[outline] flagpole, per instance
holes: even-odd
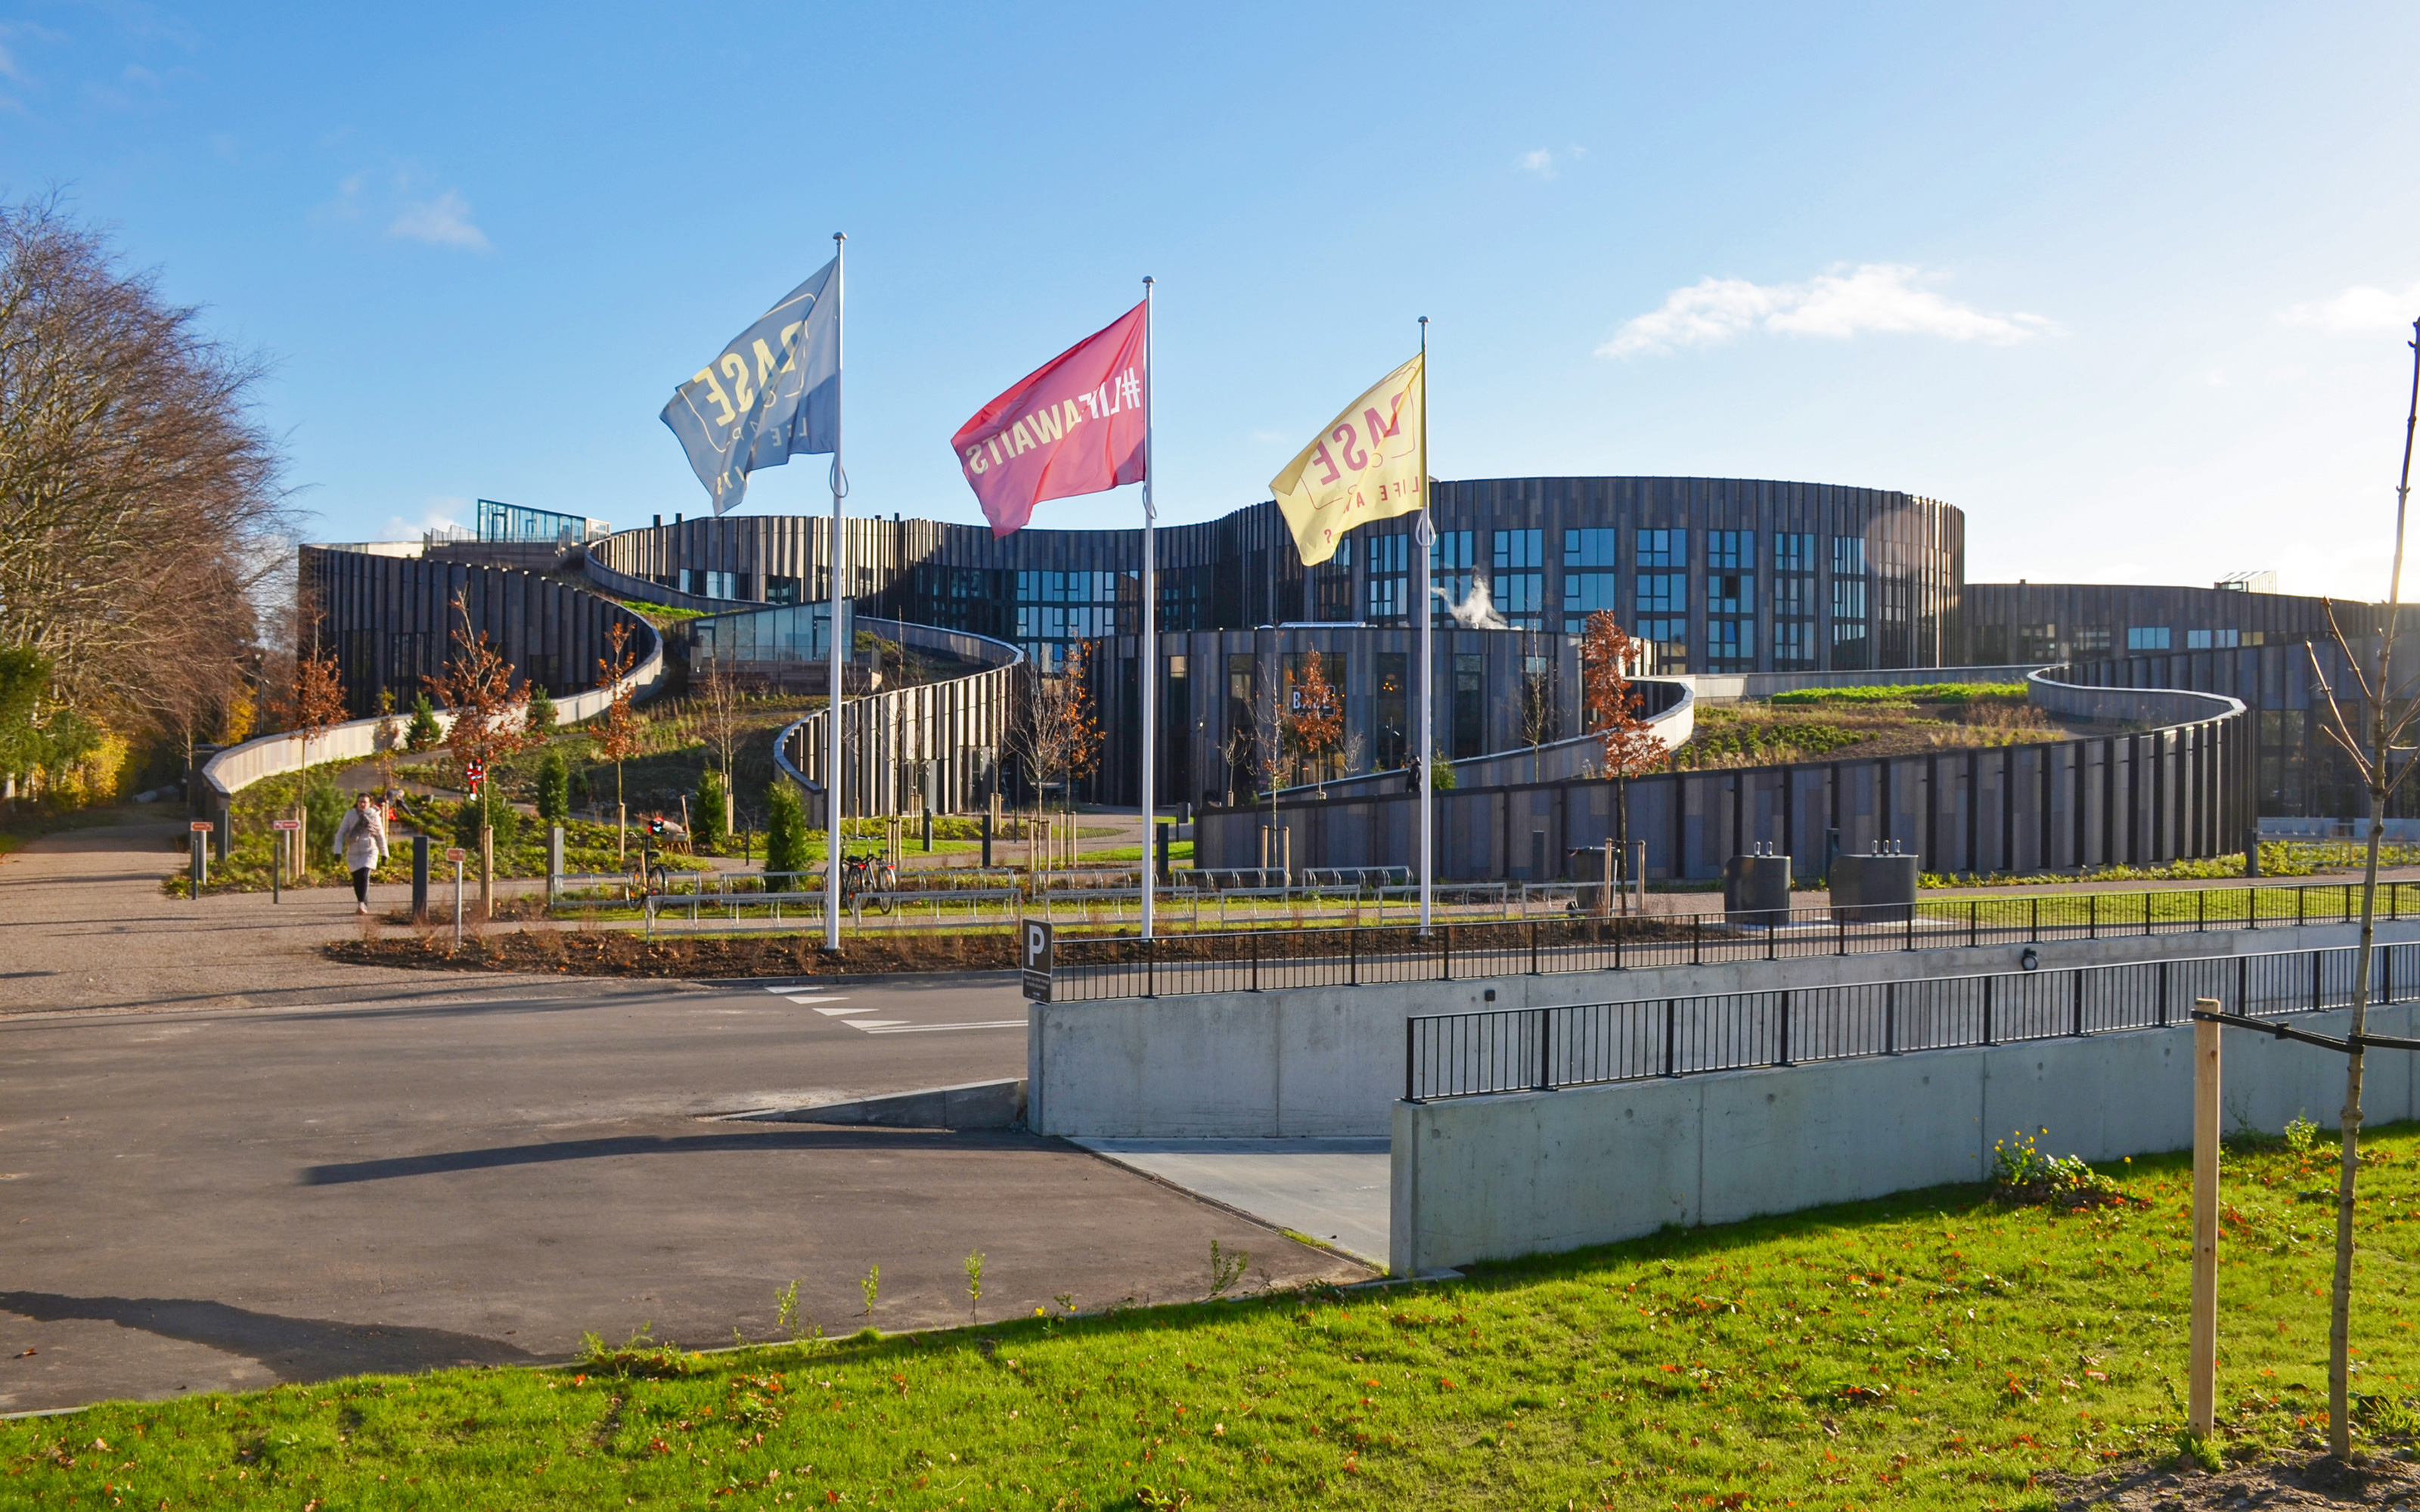
[[[844,508],[846,486],[842,450],[842,356],[845,233],[834,233],[835,253],[832,285],[835,362],[832,465],[830,475],[832,498],[832,532],[828,603],[830,651],[830,734],[826,762],[828,838],[825,891],[825,950],[837,954],[840,949],[841,872],[844,848],[842,841],[843,703],[845,651],[842,604],[846,558]]]
[[[1144,277],[1145,301],[1144,457],[1141,593],[1140,753],[1140,793],[1142,828],[1140,935],[1144,941],[1154,938],[1156,809],[1155,804],[1155,677],[1156,658],[1154,545],[1153,393],[1154,386],[1152,337],[1154,277]]]
[[[1436,534],[1430,515],[1431,491],[1428,474],[1427,441],[1429,413],[1425,355],[1428,316],[1419,317],[1421,401],[1419,474],[1422,493],[1420,513],[1416,535],[1419,545],[1417,634],[1419,644],[1419,851],[1420,919],[1419,933],[1424,936],[1432,932],[1433,888],[1433,716],[1434,663],[1431,601],[1433,578],[1431,555]]]

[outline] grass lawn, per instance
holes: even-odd
[[[2361,887],[2354,883],[2139,891],[2058,891],[2024,895],[1917,902],[1917,913],[1924,918],[1963,923],[1972,910],[1980,928],[2030,928],[2037,920],[2043,929],[2086,930],[2095,928],[2113,933],[2142,931],[2147,921],[2189,927],[2198,922],[2212,930],[2241,928],[2249,920],[2282,924],[2358,921]],[[2376,913],[2381,919],[2420,916],[2420,883],[2381,884]]]
[[[551,1370],[469,1370],[321,1383],[0,1424],[0,1500],[25,1506],[531,1507],[803,1505],[1110,1507],[2051,1507],[2037,1473],[2171,1456],[2183,1412],[2189,1161],[2171,1155],[2105,1168],[2149,1206],[2064,1216],[1993,1205],[1980,1188],[1960,1187],[1479,1270],[1464,1284],[1299,1294],[698,1356],[658,1354]],[[2221,1448],[2241,1458],[2307,1438],[2322,1421],[2330,1212],[2298,1195],[2330,1185],[2333,1157],[2270,1143],[2230,1154],[2222,1288]],[[2407,1432],[2420,1354],[2410,1294],[2420,1225],[2420,1126],[2377,1130],[2366,1160],[2355,1335],[2365,1427]]]

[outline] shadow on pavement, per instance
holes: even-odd
[[[966,1150],[984,1148],[1038,1149],[1066,1148],[1054,1138],[1009,1134],[945,1131],[832,1129],[713,1134],[676,1137],[632,1135],[504,1147],[303,1167],[298,1176],[298,1186],[329,1185],[618,1156],[777,1150]]]
[[[71,1296],[37,1292],[0,1292],[0,1309],[39,1321],[99,1320],[254,1359],[286,1381],[318,1381],[365,1372],[405,1371],[466,1365],[535,1364],[539,1357],[502,1341],[443,1330],[380,1324],[349,1324],[268,1315],[205,1300]]]

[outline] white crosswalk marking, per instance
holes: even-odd
[[[849,1008],[817,1008],[814,1011],[823,1016],[831,1017],[876,1011],[869,1008],[860,1007]]]
[[[1020,1018],[1014,1020],[930,1025],[917,1025],[896,1022],[849,1020],[849,1026],[871,1033],[938,1032],[1028,1027],[1028,1020]]]
[[[847,1001],[845,995],[788,995],[787,1000],[795,1004],[807,1005]]]
[[[898,1026],[904,1025],[905,1021],[886,1020],[847,1019],[843,1021],[851,1027],[859,1029],[869,1029],[878,1026]]]

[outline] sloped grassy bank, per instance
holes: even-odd
[[[2048,1478],[2172,1458],[2182,1415],[2189,1163],[2172,1155],[2102,1167],[2135,1201],[2072,1211],[1998,1206],[1981,1187],[1952,1188],[1481,1270],[1460,1284],[1262,1295],[1233,1303],[999,1321],[937,1334],[784,1345],[703,1357],[642,1346],[566,1366],[349,1380],[0,1424],[0,1502],[32,1506],[527,1507],[790,1505],[971,1506],[1612,1506],[2049,1508]],[[2241,1462],[2306,1443],[2321,1424],[2330,1212],[2301,1195],[2333,1184],[2326,1144],[2269,1142],[2229,1153],[2220,1451]],[[2374,1449],[2404,1442],[2420,1359],[2409,1288],[2420,1219],[2420,1126],[2377,1131],[2364,1178],[2358,1325],[2362,1443]]]

